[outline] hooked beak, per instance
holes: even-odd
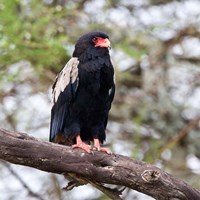
[[[95,47],[101,47],[111,49],[111,44],[108,38],[95,37],[93,41],[95,43]]]

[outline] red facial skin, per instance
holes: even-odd
[[[95,47],[109,48],[110,46],[110,42],[108,38],[95,37],[93,40],[93,41],[95,45]]]

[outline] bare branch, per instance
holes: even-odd
[[[175,145],[176,144],[186,137],[199,123],[200,121],[200,117],[199,117],[195,119],[190,121],[187,125],[187,126],[182,129],[173,137],[162,147],[160,151],[159,158],[161,158],[162,153],[167,149],[172,149]]]
[[[30,196],[35,197],[35,198],[40,200],[44,200],[41,196],[33,191],[32,190],[24,181],[11,167],[10,164],[9,164],[5,162],[3,164],[5,165],[10,172],[22,185],[28,192]]]
[[[115,154],[111,155],[99,152],[94,152],[94,154],[89,154],[77,149],[74,150],[69,147],[42,141],[29,136],[26,134],[17,132],[13,132],[2,129],[0,129],[0,159],[16,164],[24,165],[45,171],[70,176],[74,180],[78,182],[83,181],[82,184],[88,183],[88,182],[114,199],[120,199],[118,192],[118,197],[116,192],[113,193],[103,186],[104,183],[124,186],[138,191],[153,197],[153,198],[161,200],[173,199],[190,200],[196,200],[200,199],[200,192],[190,186],[184,182],[178,179],[158,168],[154,166],[141,161],[133,160],[127,157]]]

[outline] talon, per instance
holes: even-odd
[[[111,150],[107,148],[98,147],[98,149],[97,147],[98,151],[102,152],[106,152],[108,154],[112,154]]]
[[[100,147],[100,144],[99,139],[94,139],[94,148],[93,146],[92,150],[97,151],[106,152],[108,154],[112,154],[111,150],[107,148]]]
[[[73,150],[75,148],[79,148],[84,150],[88,153],[91,153],[91,146],[84,143],[78,143],[80,144],[76,144],[72,145]]]
[[[88,153],[91,153],[91,146],[84,143],[82,141],[80,137],[80,136],[79,134],[76,138],[76,144],[72,145],[73,150],[74,148],[78,148],[82,149]]]
[[[99,151],[100,147],[92,146],[92,149],[91,150],[95,151]]]

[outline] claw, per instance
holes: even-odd
[[[95,146],[92,146],[92,149],[90,150],[95,151],[99,151],[99,148]]]
[[[88,153],[91,153],[91,146],[84,143],[79,143],[81,144],[76,144],[72,145],[73,150],[74,148],[78,148],[82,149]]]
[[[111,150],[109,148],[97,147],[96,148],[97,150],[95,151],[106,152],[108,154],[112,154]]]
[[[74,148],[78,148],[82,149],[88,153],[92,153],[91,152],[92,147],[91,146],[84,143],[82,141],[80,137],[80,135],[76,136],[76,144],[72,145],[73,150]]]
[[[111,150],[110,149],[101,147],[100,144],[99,139],[94,139],[94,146],[92,148],[93,151],[97,151],[106,152],[108,154],[112,154]]]

